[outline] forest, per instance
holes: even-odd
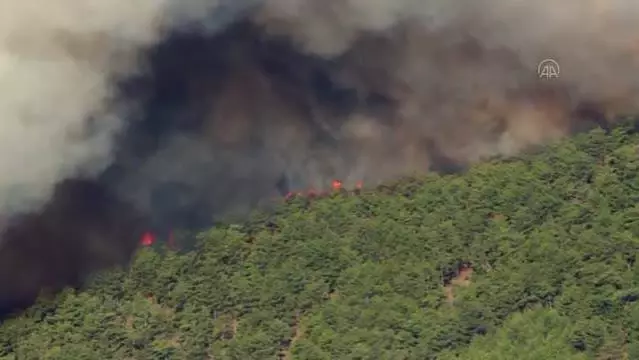
[[[419,174],[362,191],[339,191],[322,198],[293,197],[269,213],[256,211],[246,222],[217,226],[184,241],[180,252],[162,246],[141,248],[130,266],[94,275],[86,289],[65,291],[55,296],[43,295],[35,305],[0,325],[0,360],[151,359],[191,359],[422,360],[426,359],[513,360],[639,359],[639,268],[636,257],[639,241],[639,134],[630,122],[606,131],[597,129],[513,158],[490,160],[456,175]]]

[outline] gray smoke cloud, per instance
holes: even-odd
[[[161,19],[166,6],[165,2],[156,0],[128,1],[93,1],[59,0],[38,4],[16,0],[7,0],[0,4],[0,111],[2,115],[0,137],[0,209],[15,211],[27,210],[38,206],[48,199],[55,183],[61,179],[81,173],[96,174],[110,162],[112,137],[121,127],[123,122],[120,104],[113,103],[114,95],[113,82],[119,77],[136,71],[140,65],[136,57],[140,49],[156,42],[161,34]]]
[[[270,33],[292,38],[302,51],[340,60],[342,67],[335,77],[345,84],[367,90],[374,89],[396,100],[397,110],[392,117],[393,126],[385,127],[356,115],[345,128],[356,143],[358,137],[373,145],[361,151],[366,158],[374,154],[375,166],[379,171],[381,164],[393,164],[394,170],[381,165],[381,177],[394,176],[403,171],[422,170],[428,167],[427,151],[417,149],[418,138],[429,137],[446,156],[461,163],[469,163],[498,154],[512,155],[530,146],[563,136],[571,131],[572,113],[581,103],[592,102],[606,114],[611,115],[636,111],[636,101],[639,89],[635,75],[639,69],[638,4],[631,1],[522,1],[489,0],[471,1],[415,0],[376,1],[352,0],[319,1],[307,0],[270,0],[255,19]],[[541,82],[537,73],[538,63],[547,58],[555,59],[562,67],[560,78]],[[396,141],[383,140],[390,131],[402,140]],[[391,152],[380,144],[393,147]]]
[[[117,99],[116,81],[146,69],[142,52],[161,41],[169,30],[187,27],[195,32],[216,33],[227,27],[231,20],[245,15],[268,35],[291,39],[300,52],[337,63],[329,72],[331,80],[358,93],[379,93],[392,100],[391,111],[360,109],[335,120],[336,115],[310,104],[312,121],[327,130],[344,145],[339,148],[310,146],[309,113],[295,110],[288,97],[276,95],[273,84],[248,61],[231,69],[227,84],[210,102],[220,104],[208,112],[206,129],[226,139],[246,136],[256,117],[269,124],[261,134],[265,148],[276,154],[273,161],[301,175],[303,182],[321,188],[326,176],[338,176],[350,182],[366,177],[380,181],[410,171],[432,169],[433,149],[454,163],[467,164],[498,154],[513,154],[531,145],[562,137],[571,131],[572,112],[580,102],[592,102],[610,114],[634,111],[639,89],[634,75],[639,70],[638,3],[628,0],[507,1],[503,0],[448,1],[440,0],[279,0],[225,2],[197,0],[181,1],[157,0],[52,0],[37,6],[21,0],[5,0],[0,5],[0,107],[3,122],[0,134],[0,209],[14,211],[35,208],[48,198],[56,181],[79,174],[98,174],[113,160],[113,138],[125,125],[127,111],[134,105]],[[157,178],[171,163],[176,177],[196,177],[204,165],[223,155],[208,155],[211,149],[176,138],[144,166],[131,188],[141,188],[141,179]],[[537,76],[537,64],[546,57],[556,59],[562,66],[561,78],[543,82]],[[174,165],[181,154],[178,149],[190,149],[182,154],[198,163],[191,172]],[[247,91],[251,92],[251,105],[257,113],[247,114]]]

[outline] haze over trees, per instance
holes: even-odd
[[[636,256],[639,245],[639,136],[631,125],[623,125],[608,134],[599,129],[521,157],[481,164],[460,175],[428,175],[405,179],[357,194],[343,192],[321,199],[294,198],[273,213],[256,213],[246,224],[215,227],[198,236],[198,244],[193,251],[172,252],[165,249],[141,249],[130,269],[118,269],[97,275],[85,292],[67,291],[52,299],[42,298],[34,307],[0,326],[0,359],[306,359],[310,360],[357,359],[523,359],[639,359],[639,267]]]

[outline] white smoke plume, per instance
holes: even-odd
[[[113,99],[113,83],[118,77],[136,71],[140,65],[136,57],[138,50],[157,41],[160,34],[162,16],[165,5],[161,0],[122,1],[74,0],[54,0],[44,3],[15,0],[7,0],[0,4],[0,177],[0,209],[23,210],[39,205],[48,198],[54,184],[58,181],[81,171],[95,173],[103,169],[110,159],[112,135],[123,125],[118,108],[109,102]]]

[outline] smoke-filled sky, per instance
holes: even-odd
[[[303,84],[290,84],[292,94],[282,95],[285,87],[259,69],[250,52],[238,53],[223,83],[215,78],[216,90],[200,85],[198,106],[205,106],[207,127],[230,143],[248,135],[250,126],[267,121],[261,143],[273,156],[259,155],[297,173],[301,183],[325,182],[321,175],[381,179],[432,166],[433,149],[455,162],[464,163],[499,153],[512,154],[526,146],[565,134],[570,129],[571,113],[581,101],[593,102],[608,111],[629,110],[637,93],[638,44],[637,39],[639,4],[630,0],[513,1],[509,0],[277,0],[228,2],[233,8],[221,8],[216,1],[126,0],[52,0],[42,5],[18,0],[5,0],[0,6],[0,110],[3,119],[0,135],[0,207],[8,211],[29,209],[46,201],[56,181],[78,174],[98,174],[113,161],[114,135],[126,128],[131,109],[141,105],[118,95],[117,81],[148,70],[147,49],[163,42],[168,33],[182,27],[211,36],[229,26],[234,17],[248,16],[261,32],[258,42],[270,38],[287,39],[300,54],[323,60],[322,69],[333,84],[350,90],[355,97],[350,111],[337,114],[304,92]],[[535,72],[540,59],[555,58],[562,66],[561,79],[542,85]],[[337,140],[339,145],[311,146],[309,121],[314,123]],[[173,163],[184,147],[202,146],[177,137],[165,145]],[[185,150],[184,156],[204,158],[206,163],[222,156],[205,152],[197,155]],[[366,102],[366,96],[384,98],[386,105],[375,107]],[[304,65],[283,61],[284,66],[298,66],[290,72],[305,72]],[[229,46],[208,51],[232,52]],[[190,72],[194,81],[207,76]],[[149,167],[162,165],[156,156]],[[309,109],[299,110],[301,101]]]

